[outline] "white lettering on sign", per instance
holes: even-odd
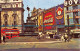
[[[64,1],[64,6],[67,6],[68,5],[67,1]]]
[[[74,4],[72,3],[78,4],[78,0],[71,0],[67,1],[64,1],[64,6],[67,6],[69,4],[70,5]]]
[[[72,5],[72,0],[70,0],[69,3],[69,5]]]
[[[53,22],[53,18],[48,18],[50,19],[44,20],[44,23],[48,23]]]
[[[78,0],[74,0],[75,4],[79,3],[78,2]]]

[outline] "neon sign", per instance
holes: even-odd
[[[73,3],[78,4],[78,0],[70,0],[68,1],[64,1],[64,6],[72,5]]]

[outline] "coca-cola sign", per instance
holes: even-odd
[[[48,13],[46,13],[44,19],[44,23],[51,23],[52,21],[52,24],[54,20],[53,16],[54,17],[52,13],[50,12]]]
[[[44,30],[50,30],[54,28],[52,26],[55,25],[55,8],[50,9],[50,10],[49,9],[44,12],[43,23],[44,23]],[[48,11],[49,10],[49,11]]]

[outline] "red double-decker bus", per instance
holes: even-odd
[[[5,34],[6,36],[6,38],[10,39],[15,37],[19,37],[19,30],[17,29],[2,29],[1,32],[1,34]]]

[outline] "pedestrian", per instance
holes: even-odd
[[[70,34],[68,37],[68,43],[70,41],[72,37],[71,36]]]
[[[3,34],[3,42],[5,42],[6,36],[7,35]]]
[[[11,33],[11,37],[12,39],[12,35]]]
[[[61,38],[61,41],[64,41],[64,36],[62,34]]]
[[[1,40],[3,43],[3,34],[1,34]]]
[[[65,41],[65,43],[68,39],[68,35],[65,33],[64,37]]]

